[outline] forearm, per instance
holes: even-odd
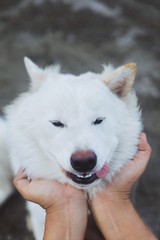
[[[95,217],[97,224],[106,240],[135,240],[139,239],[144,240],[156,240],[156,238],[149,229],[143,222],[135,210],[132,204],[129,200],[125,200],[122,204],[113,202],[111,201],[100,204],[100,202],[97,202],[98,205],[95,208],[93,204],[92,207],[92,212]]]
[[[43,240],[55,240],[59,239],[66,240],[84,240],[84,238],[87,222],[87,211],[85,208],[88,206],[85,206],[81,209],[79,205],[74,203],[71,207],[72,203],[68,203],[66,208],[66,206],[65,205],[64,209],[57,211],[53,211],[53,213],[50,213],[50,212],[46,214],[46,218],[44,236]]]
[[[63,237],[67,235],[66,231],[66,227],[64,225],[64,219],[61,218],[63,217],[58,217],[57,214],[55,216],[51,214],[46,214],[45,227],[43,240],[65,239],[65,238]],[[67,237],[66,239],[67,240]]]

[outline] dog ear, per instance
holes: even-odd
[[[103,80],[104,82],[109,88],[112,92],[116,94],[120,97],[123,97],[127,95],[131,90],[135,79],[136,73],[137,68],[135,63],[131,63],[124,65],[114,70],[107,76],[105,80]]]
[[[24,62],[26,69],[31,81],[31,87],[32,91],[34,88],[34,90],[38,89],[41,85],[45,77],[44,70],[40,68],[28,58],[26,57],[24,57]]]

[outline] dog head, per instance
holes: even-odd
[[[25,65],[31,80],[30,90],[28,94],[20,99],[14,115],[14,122],[16,126],[16,130],[19,134],[21,143],[26,145],[23,148],[26,155],[30,152],[30,157],[24,160],[23,164],[28,174],[33,177],[55,178],[62,182],[67,182],[79,188],[87,188],[96,185],[103,179],[110,179],[121,166],[135,154],[138,142],[138,138],[141,128],[140,117],[135,94],[131,91],[136,72],[136,65],[132,63],[120,67],[115,70],[112,66],[104,67],[104,71],[100,74],[96,74],[90,72],[76,76],[69,74],[61,74],[59,67],[51,67],[44,70],[40,68],[27,58],[25,58]]]

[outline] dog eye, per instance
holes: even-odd
[[[62,122],[58,121],[49,121],[56,127],[64,128],[65,126]]]
[[[98,125],[102,123],[105,119],[106,118],[97,118],[93,123],[93,125]]]

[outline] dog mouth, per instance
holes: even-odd
[[[94,173],[88,173],[82,172],[84,173],[80,173],[74,174],[76,173],[67,172],[67,176],[74,182],[78,184],[83,185],[91,184],[95,181],[99,179],[101,179],[105,178],[108,172],[108,164],[104,164],[104,166],[98,171]]]
[[[71,180],[78,184],[85,185],[93,183],[94,181],[98,179],[98,178],[95,173],[88,174],[86,173],[76,174],[69,172],[67,174],[69,178],[70,176]]]

